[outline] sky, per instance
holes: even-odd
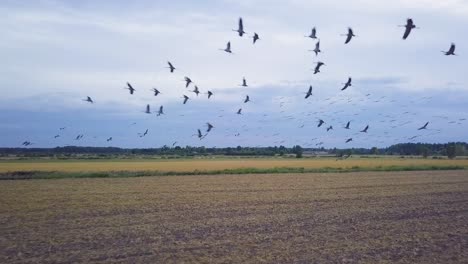
[[[467,141],[468,121],[468,59],[468,0],[399,0],[389,1],[359,0],[339,1],[291,0],[145,1],[3,0],[0,4],[0,29],[2,33],[0,44],[2,95],[0,99],[0,147],[19,147],[23,141],[31,141],[31,147],[82,146],[107,146],[145,148],[167,146],[271,146],[276,145],[312,147],[382,147],[405,142],[443,143],[455,141]],[[412,18],[417,27],[406,40],[402,40],[406,18]],[[317,41],[306,37],[315,26],[322,51],[317,57],[312,51]],[[186,89],[183,78],[189,76],[202,92],[197,97],[193,92],[193,85]],[[239,17],[243,18],[246,35],[239,37],[235,31]],[[348,27],[352,27],[356,36],[349,44],[343,44]],[[196,136],[198,128],[205,134],[207,121],[215,127],[201,140]],[[449,49],[451,43],[456,43],[456,56],[446,56],[441,52]],[[318,61],[326,63],[317,75],[312,70]],[[136,90],[132,96],[124,89],[128,81]],[[229,40],[232,45],[233,55],[222,51]],[[352,77],[352,86],[341,92],[348,77]],[[314,94],[307,99],[303,97],[311,84]],[[167,67],[168,60],[177,68],[172,74]],[[252,44],[253,32],[259,33],[260,40]],[[162,104],[165,114],[157,117],[156,112]],[[153,114],[144,114],[147,103],[151,106]],[[162,93],[154,97],[151,88],[158,88]],[[249,87],[239,86],[245,76]],[[94,100],[93,104],[83,101],[88,95]],[[184,94],[190,97],[186,105],[182,104]],[[208,100],[206,92],[211,91],[215,94]],[[369,124],[368,133],[359,132]],[[319,118],[326,123],[317,128]],[[428,122],[427,130],[417,130]],[[243,103],[247,94],[252,102]],[[349,120],[351,129],[343,129]],[[74,139],[80,134],[85,135],[79,140]],[[147,128],[148,135],[140,136]],[[242,107],[242,115],[235,114]]]

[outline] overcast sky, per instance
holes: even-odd
[[[159,147],[164,145],[237,146],[301,145],[305,147],[381,147],[404,142],[430,142],[466,141],[468,128],[468,0],[412,0],[377,1],[373,0],[325,1],[303,0],[282,1],[262,0],[187,1],[71,1],[23,1],[3,0],[0,5],[0,29],[2,33],[0,44],[2,95],[0,99],[0,147],[17,147],[24,141],[31,141],[34,147],[50,147],[67,145],[137,147]],[[305,37],[313,27],[317,27],[322,53],[317,56],[311,52],[317,41]],[[407,40],[402,40],[403,25],[410,16],[417,26]],[[183,76],[189,76],[202,92],[198,97],[184,86]],[[196,137],[197,129],[206,130],[206,121],[216,126],[202,141]],[[240,37],[234,31],[239,17],[243,17],[246,36]],[[143,114],[146,104],[150,104],[154,113],[162,104],[166,115]],[[346,46],[344,33],[351,26],[357,36]],[[447,50],[452,42],[456,43],[456,56],[446,56],[440,51]],[[133,96],[123,89],[128,81],[137,89]],[[315,76],[312,70],[318,60],[326,63]],[[233,55],[221,51],[229,40],[232,45]],[[349,76],[353,78],[352,86],[344,91],[340,91]],[[305,91],[313,85],[313,96],[305,100]],[[177,69],[171,74],[167,68],[167,61],[171,61]],[[252,40],[253,31],[260,35],[260,40],[254,45]],[[155,98],[150,90],[157,87],[162,93]],[[94,104],[83,102],[86,96],[93,97]],[[186,105],[182,104],[184,94],[191,98]],[[250,87],[240,87],[244,76]],[[429,121],[428,130],[416,130]],[[321,128],[316,127],[320,118],[326,122]],[[210,100],[205,93],[209,90],[215,94]],[[246,94],[250,96],[251,102],[243,103]],[[367,133],[359,133],[367,124],[369,128]],[[147,128],[150,132],[144,137],[139,137]],[[349,120],[351,130],[343,128]],[[242,115],[235,114],[239,108],[243,108]],[[81,133],[84,139],[73,140]]]

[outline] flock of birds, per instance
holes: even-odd
[[[320,48],[320,40],[317,33],[317,28],[313,27],[309,35],[304,36],[317,41],[314,49],[309,51],[314,52],[316,57],[322,52]],[[216,127],[209,122],[206,122],[206,129],[202,129],[198,128],[193,136],[197,137],[201,140],[208,136],[211,131]],[[193,93],[198,97],[201,92],[198,87],[190,77],[184,76],[185,89],[193,88],[187,91]],[[405,28],[403,35],[403,40],[406,40],[414,29],[418,29],[411,18],[406,20],[406,24],[401,26]],[[152,111],[151,107],[148,103],[143,111],[146,115],[154,113],[158,116],[165,115],[164,106],[160,105],[156,112]],[[348,44],[357,36],[352,28],[348,28],[347,33],[342,35],[345,36],[344,44]],[[237,29],[232,29],[237,33],[240,38],[247,34],[244,30],[243,18],[239,18]],[[317,124],[319,128],[326,124],[326,132],[333,130],[333,126],[322,119],[318,119]],[[442,51],[445,56],[455,56],[456,45],[452,43],[447,51]],[[313,74],[320,74],[322,66],[327,66],[324,62],[318,61],[313,70]],[[131,83],[127,82],[124,89],[128,90],[130,96],[134,95],[137,91]],[[234,54],[232,48],[230,41],[226,43],[226,47],[220,50],[229,54]],[[348,77],[347,81],[342,86],[341,91],[349,89],[352,85],[352,77]],[[304,100],[313,97],[313,88],[311,84],[305,93]],[[168,61],[167,66],[169,73],[175,73],[177,69],[172,62]],[[251,40],[254,45],[261,39],[258,33],[254,32]],[[185,106],[191,99],[187,94],[182,94],[181,101]],[[88,96],[82,100],[90,104],[96,103],[91,96]],[[213,91],[208,90],[205,94],[209,100],[215,95]],[[370,126],[368,124],[357,133],[368,133]],[[155,96],[159,96],[163,93],[156,88],[151,89]],[[351,130],[351,119],[342,128],[346,130]],[[245,88],[249,86],[245,77],[244,77],[240,86]],[[252,102],[250,96],[246,95],[243,100],[244,104]],[[416,130],[424,130],[428,129],[429,122],[427,122]],[[138,137],[145,137],[148,133],[150,129],[146,129],[143,133],[138,133]],[[27,140],[21,144],[26,147],[31,146],[33,143]],[[346,137],[344,141],[346,143],[353,141],[353,137]],[[80,140],[85,136],[79,133],[74,140]],[[243,115],[241,106],[236,112],[237,115]],[[295,118],[292,116],[285,116],[288,121]],[[112,141],[113,137],[107,137],[106,142]],[[285,143],[285,141],[274,141],[275,144]],[[280,108],[287,102],[282,100],[280,104]],[[323,145],[323,141],[315,144],[315,146],[319,146]],[[413,140],[419,136],[412,136],[409,140]],[[59,138],[61,134],[57,134],[54,138]],[[313,114],[317,114],[324,113],[318,111]],[[234,136],[240,136],[239,131]],[[177,142],[173,142],[172,146],[175,146]],[[388,136],[387,131],[383,137]],[[64,126],[59,130],[65,130]],[[440,130],[436,130],[436,133],[440,133]],[[278,133],[272,135],[277,137]],[[397,122],[395,119],[390,122]],[[348,98],[348,102],[353,101]],[[461,119],[458,121],[463,121],[466,119]],[[366,97],[371,96],[368,93]],[[404,114],[409,114],[409,112],[405,112]],[[300,128],[304,128],[303,124]],[[264,117],[268,116],[265,113]]]

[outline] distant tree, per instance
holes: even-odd
[[[423,157],[423,158],[427,158],[429,156],[429,152],[430,152],[429,148],[425,147],[423,149],[422,147],[421,153]]]
[[[293,152],[296,156],[296,158],[302,158],[303,154],[303,150],[301,146],[297,145],[295,146],[294,146],[292,150]]]
[[[451,143],[447,145],[446,152],[449,159],[454,159],[456,156],[456,147],[455,143]]]
[[[373,155],[378,155],[379,153],[379,151],[377,147],[372,147],[371,151],[369,152]]]

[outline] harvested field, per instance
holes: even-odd
[[[190,160],[168,160],[164,161],[146,160],[124,160],[84,161],[80,160],[74,161],[59,161],[55,160],[45,161],[6,161],[0,162],[0,173],[4,172],[19,171],[51,171],[74,172],[90,171],[94,172],[107,171],[171,171],[175,172],[208,171],[245,168],[252,168],[265,169],[279,167],[315,169],[324,168],[334,168],[349,169],[355,167],[371,169],[380,167],[403,166],[458,166],[468,168],[468,159],[450,160],[414,159],[384,158],[361,158],[341,160],[338,161],[334,158],[323,158],[319,159],[228,159],[198,160],[194,159]]]
[[[356,173],[190,176],[101,179],[74,179],[7,181],[0,182],[0,263],[7,263],[195,263],[437,263],[466,263],[468,259],[468,171],[408,172],[366,172]]]

